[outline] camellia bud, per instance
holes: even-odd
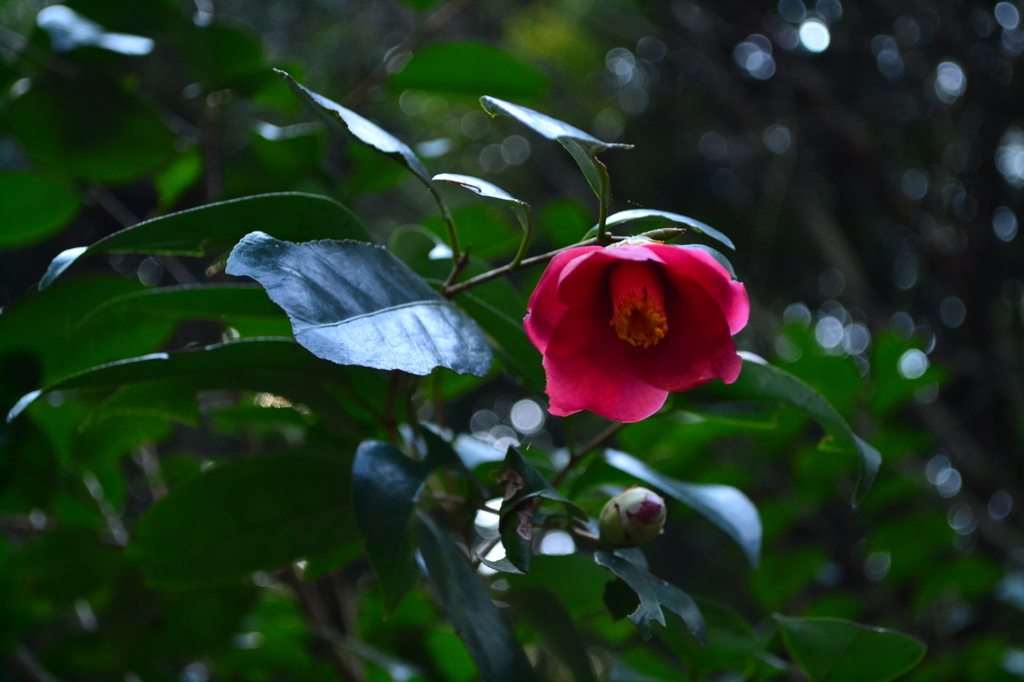
[[[635,547],[646,543],[662,533],[667,513],[667,509],[663,498],[646,488],[634,486],[609,500],[601,512],[599,519],[601,543],[612,548]]]

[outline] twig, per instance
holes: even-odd
[[[338,642],[344,641],[344,637],[333,628],[321,612],[319,605],[315,603],[306,590],[295,568],[291,567],[283,572],[283,578],[292,590],[299,602],[300,607],[313,633],[335,644],[328,649],[331,662],[339,676],[347,682],[362,682],[362,677],[342,654],[338,647]]]
[[[615,422],[581,448],[578,452],[572,455],[569,461],[562,470],[558,472],[551,482],[555,486],[561,483],[565,476],[589,454],[603,445],[609,439],[626,425],[621,422]]]
[[[510,273],[515,270],[547,262],[564,251],[575,248],[598,244],[596,237],[533,257],[524,259],[513,268],[515,261],[469,279],[458,284],[446,284],[441,290],[441,294],[449,299],[469,289]],[[661,239],[667,240],[677,236],[686,231],[682,228],[664,228],[650,231],[637,236],[656,240]],[[612,237],[613,240],[621,241],[629,237]]]

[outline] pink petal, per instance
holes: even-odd
[[[620,260],[661,262],[658,255],[644,246],[628,246],[626,247],[604,248],[590,254],[585,258],[575,261],[561,272],[558,285],[558,298],[565,306],[589,305],[589,301],[597,296],[610,296],[608,285],[605,280],[609,275],[611,265]]]
[[[544,271],[527,305],[528,314],[524,320],[525,331],[532,342],[543,355],[545,351],[552,332],[564,313],[567,307],[558,300],[557,289],[560,275],[567,265],[591,252],[602,249],[597,245],[566,250],[555,256]]]
[[[697,281],[713,297],[728,323],[730,334],[736,334],[745,327],[748,321],[750,309],[748,297],[743,284],[732,280],[728,271],[709,254],[705,251],[669,245],[653,245],[647,247],[656,253],[666,267],[666,275],[678,288],[685,277]]]
[[[695,280],[682,278],[678,286],[666,288],[667,335],[657,344],[647,348],[630,348],[629,358],[632,370],[637,376],[659,389],[670,391],[687,391],[719,377],[728,384],[737,380],[743,362],[738,355],[725,318],[715,299]]]
[[[610,324],[611,304],[607,294],[591,299],[590,305],[570,307],[551,335],[544,358],[551,415],[564,416],[586,409],[610,420],[629,422],[639,421],[655,413],[665,402],[668,391],[656,388],[635,375],[628,357],[629,344],[619,339]]]

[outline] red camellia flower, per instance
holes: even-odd
[[[728,271],[706,251],[633,238],[609,247],[592,246],[569,249],[557,255],[549,264],[531,298],[524,324],[529,338],[543,355],[551,413],[563,417],[585,409],[612,420],[632,422],[644,419],[662,407],[669,392],[689,390],[719,377],[728,384],[737,380],[742,363],[731,337],[748,323],[749,303],[744,285],[733,281]]]

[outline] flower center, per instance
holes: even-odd
[[[612,270],[610,285],[613,304],[613,315],[609,324],[614,327],[619,338],[634,346],[646,348],[657,344],[667,333],[668,327],[664,304],[664,284],[657,265],[649,262],[623,261]]]

